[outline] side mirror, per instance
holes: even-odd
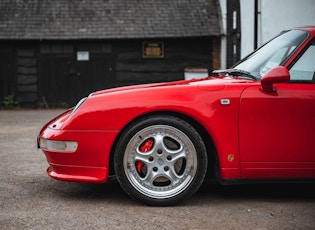
[[[272,93],[276,92],[276,90],[273,85],[273,84],[278,83],[286,83],[290,81],[290,74],[288,70],[284,67],[282,66],[278,66],[270,70],[261,78],[261,82],[262,88],[265,92]]]

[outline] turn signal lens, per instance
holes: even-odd
[[[44,138],[40,138],[40,148],[52,151],[59,151],[70,152],[74,152],[76,151],[78,147],[78,143],[74,141],[61,141],[49,140]]]

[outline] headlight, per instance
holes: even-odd
[[[40,138],[40,142],[39,144],[40,148],[52,151],[72,152],[74,152],[76,151],[78,147],[78,143],[74,141],[63,141],[49,140],[44,138]]]

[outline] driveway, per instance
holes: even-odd
[[[315,190],[313,186],[308,184],[288,185],[258,185],[222,186],[206,184],[190,199],[175,207],[148,207],[131,200],[122,190],[117,182],[113,180],[106,184],[91,184],[64,182],[51,179],[46,174],[47,163],[44,155],[36,147],[36,137],[42,126],[53,117],[64,111],[60,110],[25,110],[9,111],[1,110],[0,116],[0,229],[125,229],[236,229],[310,229],[315,229]]]

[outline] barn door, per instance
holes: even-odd
[[[4,105],[3,104],[4,98],[10,95],[15,96],[13,95],[15,83],[14,72],[13,53],[13,49],[8,45],[2,45],[1,43],[0,48],[0,107]]]
[[[39,68],[39,99],[44,105],[53,106],[73,106],[83,97],[87,96],[92,92],[98,90],[112,87],[114,84],[111,68],[109,54],[91,51],[87,48],[82,51],[76,51],[79,49],[70,44],[71,45],[61,45],[57,50],[53,50],[53,46],[48,44],[46,48],[41,48],[41,53],[38,60]]]
[[[111,76],[111,66],[109,62],[109,58],[105,55],[101,55],[91,54],[88,61],[76,61],[70,64],[71,68],[70,73],[73,85],[73,88],[76,93],[75,94],[80,97],[86,96],[91,93],[95,91],[104,89],[109,88],[114,86],[114,82]]]

